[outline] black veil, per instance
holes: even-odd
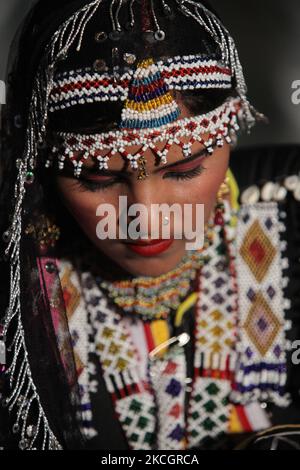
[[[22,372],[16,373],[13,382],[9,383],[9,374],[3,374],[1,378],[2,406],[0,420],[0,440],[6,448],[26,448],[30,446],[30,437],[34,434],[37,426],[51,430],[38,432],[31,448],[58,448],[79,449],[84,447],[84,439],[80,432],[79,395],[75,364],[64,301],[57,270],[51,273],[56,289],[56,302],[58,306],[60,335],[56,334],[53,326],[50,302],[43,273],[39,267],[41,253],[36,240],[25,234],[26,227],[37,222],[42,214],[49,213],[49,201],[46,195],[47,190],[43,185],[43,178],[38,169],[33,180],[24,197],[22,212],[22,233],[19,250],[20,264],[20,291],[21,315],[27,355],[33,381],[45,416],[41,417],[41,409],[29,393],[26,397],[25,404],[21,402],[29,386],[24,371],[24,353],[18,355],[15,370]],[[18,177],[18,161],[24,154],[31,94],[34,77],[45,52],[46,45],[60,24],[87,1],[70,1],[44,0],[35,5],[18,30],[10,49],[7,79],[7,102],[2,115],[1,150],[1,165],[2,175],[0,205],[1,219],[1,232],[5,234],[1,240],[1,318],[2,321],[8,304],[11,277],[9,262],[10,256],[4,254],[7,247],[7,231],[13,219],[13,210],[18,198],[15,183]],[[11,321],[6,337],[7,349],[6,356],[7,368],[11,366],[16,358],[14,345],[19,341],[17,334],[20,318],[16,315]],[[19,388],[21,389],[15,408],[9,414],[9,408],[14,399],[9,404],[6,397]],[[23,425],[28,403],[32,399],[31,406],[24,430]],[[51,249],[41,255],[51,258],[56,254]],[[43,145],[39,143],[39,152],[44,153]]]

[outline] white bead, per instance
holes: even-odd
[[[284,181],[284,185],[286,189],[290,191],[294,191],[296,189],[297,185],[300,181],[299,177],[296,175],[293,175],[286,177]]]
[[[253,185],[249,187],[242,193],[241,198],[241,202],[244,204],[254,204],[258,202],[260,198],[260,193],[259,188],[255,185]]]
[[[300,201],[300,182],[299,182],[296,187],[293,193],[294,194],[294,198],[298,201]]]
[[[266,182],[268,183],[265,183],[261,191],[261,196],[262,200],[266,202],[270,202],[273,198],[275,187],[275,183],[271,182]]]
[[[287,189],[283,186],[279,185],[281,184],[276,184],[274,187],[273,195],[273,199],[276,201],[282,201],[286,198],[287,194]]]

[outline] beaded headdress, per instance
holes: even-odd
[[[62,448],[47,416],[32,376],[25,339],[23,307],[21,303],[21,288],[22,264],[24,203],[42,160],[48,166],[55,163],[56,156],[61,169],[67,157],[73,162],[76,177],[79,173],[85,159],[91,156],[99,162],[100,168],[106,168],[111,157],[118,152],[129,160],[133,168],[139,168],[139,177],[144,178],[147,174],[144,152],[149,148],[158,156],[163,164],[167,162],[167,154],[172,145],[180,145],[184,156],[190,155],[192,142],[202,142],[211,154],[215,145],[222,145],[225,138],[230,143],[231,133],[238,129],[238,117],[249,129],[255,120],[255,112],[247,100],[245,80],[234,41],[218,17],[201,2],[190,0],[82,0],[75,2],[67,2],[63,19],[54,24],[43,49],[43,53],[34,70],[34,76],[25,92],[29,93],[24,124],[24,145],[18,156],[12,215],[5,237],[7,244],[5,254],[10,264],[10,284],[9,303],[4,319],[2,335],[9,351],[13,361],[7,364],[6,372],[12,391],[5,401],[5,406],[16,412],[15,433],[21,432],[20,447],[32,449],[38,441],[43,449]],[[196,90],[232,90],[232,95],[216,108],[190,118],[182,118],[175,96],[177,92]],[[220,52],[219,57],[197,53],[197,41],[193,37],[190,49],[164,58],[160,52],[163,42],[169,40],[174,51],[181,49],[181,42],[174,37],[168,38],[168,32],[174,23],[179,26],[183,18],[186,22],[181,34],[189,35],[189,26],[195,25],[213,41]],[[74,132],[74,125],[68,126],[70,116],[77,114],[78,119],[91,112],[89,106],[100,105],[102,110],[109,110],[110,105],[121,103],[120,118],[108,132]],[[49,128],[54,141],[50,158],[44,161],[44,144],[49,142]],[[85,57],[90,43],[85,44],[86,36],[92,40],[96,57]],[[29,422],[30,413],[33,408],[38,417],[34,428]],[[128,44],[138,44],[140,53],[127,48]],[[128,149],[133,145],[140,147],[133,154]],[[14,124],[18,128],[18,118]],[[133,39],[126,41],[131,34]],[[43,38],[43,31],[38,32]]]
[[[200,2],[174,0],[167,3],[163,0],[158,2],[143,0],[140,8],[135,1],[125,2],[112,1],[109,12],[112,30],[98,31],[88,38],[83,50],[98,48],[97,55],[85,62],[86,66],[77,68],[71,53],[69,58],[65,47],[61,52],[65,62],[54,74],[48,101],[49,118],[53,120],[55,129],[54,135],[55,143],[48,154],[46,166],[50,168],[55,162],[61,171],[67,159],[73,164],[75,176],[80,176],[82,166],[87,159],[92,159],[100,170],[109,168],[109,159],[117,153],[128,161],[133,169],[138,169],[138,178],[143,179],[148,175],[144,155],[149,148],[162,165],[167,163],[167,156],[172,146],[180,146],[184,157],[190,156],[193,143],[198,142],[207,148],[208,154],[212,153],[214,145],[223,146],[224,140],[230,143],[232,137],[239,128],[238,117],[249,129],[255,120],[255,114],[246,97],[246,87],[242,69],[233,39],[217,17]],[[215,56],[197,52],[197,46],[193,46],[192,54],[184,52],[169,57],[154,53],[166,41],[174,40],[168,29],[170,24],[183,16],[188,18],[187,27],[199,25],[216,45],[219,54]],[[69,116],[74,109],[80,114],[80,109],[90,105],[104,105],[108,103],[120,106],[120,113],[112,129],[104,132],[85,132],[63,131],[56,122],[61,114]],[[185,92],[205,92],[213,90],[232,91],[231,96],[214,109],[199,114],[190,118],[181,118],[176,95]],[[134,34],[139,34],[145,48],[141,54],[134,46]],[[121,22],[121,13],[128,8],[129,22]],[[102,48],[111,50],[111,56],[107,57]],[[142,17],[138,23],[139,13]],[[102,107],[100,113],[106,110]],[[77,51],[81,46],[81,39]]]

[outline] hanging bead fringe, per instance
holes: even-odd
[[[10,237],[5,254],[10,260],[11,265],[10,276],[10,288],[9,305],[4,320],[3,336],[6,340],[14,319],[17,323],[17,330],[13,340],[7,349],[11,352],[13,359],[5,372],[9,379],[11,393],[3,402],[3,406],[8,407],[10,412],[16,409],[16,419],[13,429],[14,434],[20,433],[19,449],[34,449],[36,445],[41,445],[41,449],[63,449],[52,431],[41,402],[31,373],[24,335],[24,329],[21,316],[20,283],[20,245],[22,230],[22,212],[26,189],[27,173],[35,168],[38,151],[38,144],[42,142],[45,135],[49,96],[52,88],[54,64],[69,48],[74,41],[78,39],[77,49],[81,47],[82,36],[89,21],[93,16],[101,3],[101,0],[97,0],[85,6],[69,18],[57,31],[47,50],[45,56],[40,64],[33,88],[23,158],[20,162],[15,189],[16,202],[11,227],[9,231]],[[29,424],[29,415],[33,405],[38,411],[38,415],[35,425]]]

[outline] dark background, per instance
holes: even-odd
[[[232,34],[237,43],[249,90],[249,98],[258,110],[266,114],[270,121],[269,125],[259,125],[253,130],[251,135],[241,137],[240,144],[271,143],[299,143],[300,115],[300,105],[294,105],[291,100],[292,90],[291,85],[294,80],[300,80],[300,0],[211,0],[211,3],[219,13],[224,23]],[[33,0],[0,0],[0,79],[5,80],[5,74],[7,55],[10,42],[18,25],[31,4]]]

